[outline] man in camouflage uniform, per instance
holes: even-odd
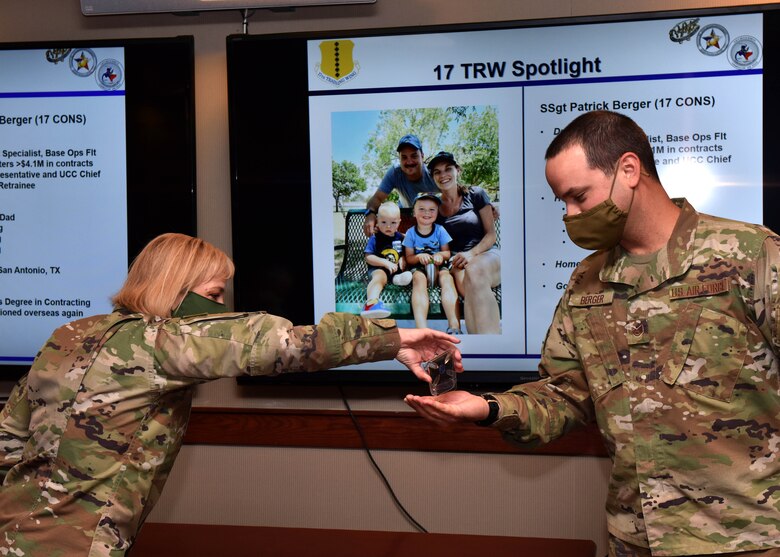
[[[613,461],[606,508],[611,556],[740,555],[779,556],[780,546],[780,381],[778,377],[780,237],[764,227],[699,214],[684,200],[670,200],[659,182],[647,136],[627,116],[597,111],[576,118],[548,147],[546,174],[554,194],[567,204],[566,226],[573,242],[596,251],[578,265],[556,310],[542,350],[539,381],[514,387],[504,393],[478,396],[458,391],[434,398],[407,396],[406,402],[424,416],[442,422],[470,420],[499,429],[507,440],[522,444],[544,443],[560,437],[577,425],[596,420]]]
[[[118,557],[124,555],[134,541],[136,533],[158,499],[182,443],[189,416],[194,385],[207,380],[243,375],[272,375],[289,372],[322,370],[355,363],[397,358],[422,379],[427,377],[418,363],[442,350],[454,350],[457,370],[462,371],[461,358],[447,334],[428,330],[398,329],[393,320],[369,320],[348,314],[330,313],[314,326],[293,326],[288,320],[264,313],[201,314],[182,318],[160,318],[120,309],[109,315],[89,317],[58,328],[40,351],[29,373],[17,384],[0,416],[0,555],[24,557]],[[206,284],[218,284],[220,293],[224,287],[224,278]],[[221,292],[213,305],[221,308]]]

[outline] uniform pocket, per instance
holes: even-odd
[[[585,315],[580,325],[584,334],[577,336],[585,340],[579,347],[583,365],[587,378],[591,395],[595,401],[611,390],[625,381],[617,349],[609,332],[609,326],[603,314],[602,308],[591,307],[580,310]],[[592,338],[592,345],[589,343]]]
[[[747,327],[735,318],[700,306],[689,302],[684,308],[679,320],[672,343],[670,356],[664,365],[662,376],[663,381],[670,385],[674,385],[706,397],[726,402],[730,401],[736,383],[744,363],[747,347]]]

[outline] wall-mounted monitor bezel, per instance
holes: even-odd
[[[237,35],[227,38],[231,167],[233,246],[236,265],[235,296],[237,309],[262,309],[288,317],[297,324],[315,320],[315,291],[317,284],[312,265],[318,233],[311,223],[312,206],[322,201],[312,197],[312,159],[314,150],[310,136],[311,62],[309,41],[389,37],[395,39],[425,35],[520,29],[538,29],[553,33],[555,27],[572,29],[578,26],[603,24],[627,26],[634,22],[669,20],[679,21],[757,13],[764,15],[764,29],[769,30],[780,18],[776,6],[692,10],[526,21],[495,22],[383,29],[344,30],[259,36]],[[777,206],[780,171],[773,147],[777,143],[770,132],[780,116],[772,101],[777,95],[780,72],[774,54],[779,50],[771,32],[763,35],[762,85],[763,105],[763,203],[763,223],[778,229],[778,218],[771,208]],[[407,372],[375,366],[370,369],[349,369],[309,375],[281,376],[270,381],[390,383],[412,380]],[[536,360],[525,358],[515,371],[499,370],[467,371],[460,380],[465,385],[485,385],[516,383],[535,378]],[[402,58],[404,53],[387,49],[387,59]],[[401,75],[396,90],[406,90]],[[432,155],[436,149],[426,150],[426,155]]]

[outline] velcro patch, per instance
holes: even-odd
[[[650,341],[649,326],[647,319],[637,319],[627,322],[625,328],[627,341],[630,346],[648,343]]]
[[[592,306],[607,305],[612,303],[614,292],[610,291],[606,292],[595,293],[573,294],[570,298],[569,305],[575,307],[587,307]]]
[[[669,298],[673,300],[697,297],[713,296],[730,291],[730,279],[725,278],[720,280],[675,286],[669,287]]]

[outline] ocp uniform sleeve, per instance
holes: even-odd
[[[394,321],[387,319],[365,319],[355,315],[343,313],[327,313],[317,325],[295,326],[287,319],[264,313],[212,315],[162,321],[155,342],[155,357],[162,371],[171,376],[182,376],[206,380],[243,375],[275,375],[289,372],[316,371],[363,362],[393,359],[400,348],[400,337]]]
[[[772,235],[764,240],[760,255],[756,261],[754,298],[755,316],[756,321],[763,335],[773,348],[776,355],[780,355],[780,266],[780,237]]]
[[[524,445],[536,445],[549,442],[560,437],[576,426],[587,423],[594,418],[594,409],[585,375],[574,344],[571,340],[573,332],[570,319],[566,318],[563,299],[557,307],[542,348],[542,356],[539,367],[540,379],[534,382],[517,385],[503,393],[494,395],[499,402],[501,410],[495,425],[507,441]]]
[[[27,394],[27,375],[24,375],[16,384],[0,414],[0,485],[2,484],[8,471],[21,460],[23,450],[29,436],[29,428],[31,412]]]

